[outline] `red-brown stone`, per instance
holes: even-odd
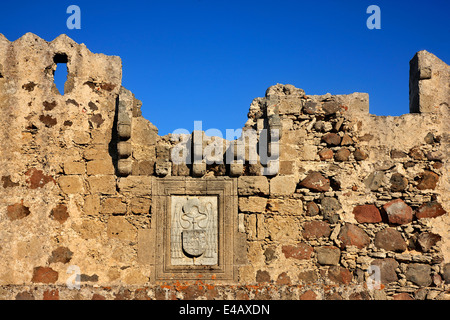
[[[347,269],[340,266],[331,266],[328,270],[328,278],[332,281],[336,283],[343,284],[349,284],[352,280],[352,276],[351,272]]]
[[[321,161],[322,161],[334,158],[333,157],[333,151],[331,149],[325,148],[318,153]]]
[[[28,207],[27,207],[23,205],[23,201],[19,203],[13,205],[9,205],[7,208],[7,213],[6,211],[7,216],[11,221],[18,220],[22,219],[26,217],[31,213]]]
[[[400,199],[390,201],[383,206],[383,210],[386,212],[389,222],[393,224],[403,225],[411,222],[413,218],[413,212],[411,208],[404,201]]]
[[[313,252],[313,248],[307,244],[303,243],[299,243],[297,246],[287,245],[282,247],[282,251],[286,258],[292,258],[301,260],[310,259]]]
[[[43,300],[59,300],[59,292],[56,288],[55,290],[48,290],[43,293]]]
[[[377,223],[382,221],[382,218],[380,212],[376,206],[374,205],[358,205],[360,206],[356,206],[353,210],[353,213],[358,223]]]
[[[446,214],[446,212],[443,208],[442,205],[435,201],[434,201],[423,204],[421,207],[420,206],[417,210],[415,216],[416,214],[417,219],[428,218],[434,218]]]
[[[360,249],[364,248],[370,243],[370,239],[366,232],[358,226],[352,224],[346,223],[342,228],[338,237],[341,242],[341,249],[344,249],[349,246],[355,246]]]
[[[289,285],[291,284],[291,280],[289,276],[288,276],[286,272],[282,272],[278,277],[276,283],[278,285]]]
[[[395,300],[415,300],[407,293],[401,293],[394,295],[393,298]]]
[[[384,250],[389,251],[402,252],[407,249],[407,245],[400,232],[392,228],[387,228],[378,232],[375,237],[374,242],[375,246]]]
[[[69,215],[67,211],[67,207],[64,205],[60,205],[62,204],[58,205],[51,211],[50,216],[53,219],[57,221],[61,224],[63,224],[69,217]]]
[[[57,272],[52,269],[48,267],[35,267],[34,269],[33,276],[31,281],[34,283],[44,283],[48,284],[51,283],[55,283],[58,279],[58,272]]]
[[[417,189],[421,190],[425,190],[430,189],[434,190],[436,187],[439,177],[436,173],[429,171],[424,171],[420,176],[419,181],[417,187]]]
[[[321,174],[318,172],[311,172],[305,179],[300,182],[300,186],[307,188],[313,191],[324,192],[328,191],[330,187],[330,180],[326,178]]]
[[[325,237],[329,237],[331,233],[331,229],[328,223],[324,221],[312,220],[314,221],[305,222],[304,225],[304,229],[302,234],[304,238],[309,240],[309,239]]]
[[[309,290],[300,295],[299,300],[315,300],[317,299],[317,295],[313,290]]]
[[[34,168],[30,168],[26,173],[26,175],[30,177],[27,180],[28,185],[30,189],[35,189],[44,187],[47,183],[51,182],[56,183],[52,176],[44,175],[42,171]]]
[[[322,138],[323,141],[329,145],[336,146],[338,146],[341,142],[341,137],[335,133],[327,133],[329,134],[325,134]]]

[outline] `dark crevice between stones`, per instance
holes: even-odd
[[[115,112],[112,129],[111,138],[111,139],[108,145],[108,150],[109,154],[111,157],[115,170],[115,174],[116,176],[120,176],[120,174],[118,168],[118,156],[117,147],[119,139],[117,129],[118,131],[118,125],[119,103],[119,96],[117,96],[116,99],[115,108]]]

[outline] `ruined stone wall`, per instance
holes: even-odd
[[[129,91],[121,86],[121,58],[95,54],[63,35],[48,43],[31,33],[13,42],[0,35],[0,110],[4,124],[0,129],[1,152],[0,217],[0,298],[5,299],[391,299],[449,299],[450,257],[449,102],[449,67],[430,53],[420,51],[411,62],[411,113],[396,118],[370,115],[368,94],[334,95],[310,95],[290,85],[276,85],[269,88],[264,96],[253,101],[243,130],[280,129],[279,170],[267,176],[262,170],[269,165],[259,158],[252,163],[248,148],[242,163],[210,163],[206,159],[192,163],[174,163],[173,152],[181,140],[189,142],[201,138],[200,153],[222,140],[199,133],[159,136],[157,128],[141,116],[141,102]],[[218,197],[218,267],[171,266],[170,198],[175,195],[189,198]],[[67,62],[68,76],[64,94],[58,92],[53,81],[54,69],[61,62]],[[378,266],[381,273],[381,286],[374,289],[368,286],[370,266]],[[77,270],[80,274],[81,288],[70,288]],[[226,154],[236,141],[225,141],[223,149]],[[196,151],[190,147],[187,157],[191,160]]]

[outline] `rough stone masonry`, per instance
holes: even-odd
[[[450,161],[450,67],[428,51],[418,52],[410,62],[410,113],[398,117],[370,115],[368,94],[332,95],[309,95],[294,86],[277,84],[269,88],[264,96],[253,100],[243,130],[280,129],[279,170],[273,175],[262,175],[263,161],[251,162],[247,151],[243,160],[232,163],[173,163],[171,155],[178,142],[173,135],[159,136],[157,128],[141,116],[141,102],[121,85],[122,71],[120,57],[92,53],[63,34],[49,43],[30,32],[12,43],[0,34],[0,139],[2,146],[0,157],[0,299],[271,299],[396,299],[450,299]],[[67,63],[68,76],[63,93],[58,91],[54,83],[55,68]],[[196,132],[184,137],[189,141],[201,137],[200,153],[219,140]],[[371,270],[378,270],[379,286],[369,286],[374,275]],[[237,141],[227,141],[225,154]]]

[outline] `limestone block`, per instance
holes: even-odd
[[[270,180],[270,194],[273,195],[290,195],[294,193],[296,189],[298,180],[293,176],[276,176]]]
[[[126,203],[123,202],[122,199],[118,198],[108,198],[104,200],[104,201],[101,208],[101,213],[108,214],[124,214],[127,212],[127,208]]]
[[[238,194],[242,196],[257,195],[269,195],[269,182],[265,176],[242,176],[238,178]]]
[[[91,193],[96,193],[107,194],[111,195],[116,193],[116,181],[115,176],[111,175],[101,175],[97,176],[92,176],[88,177],[88,183]]]
[[[128,222],[124,216],[110,216],[108,219],[107,231],[108,237],[114,239],[134,241],[137,236],[137,232],[135,228],[132,224]]]
[[[72,161],[68,162],[65,162],[64,165],[64,173],[67,175],[80,175],[85,173],[85,166],[84,162],[77,162]]]
[[[81,177],[77,175],[70,175],[66,176],[62,176],[58,179],[58,183],[62,191],[67,194],[75,194],[84,193],[84,190],[83,181]]]
[[[265,210],[267,203],[267,199],[262,197],[252,196],[247,198],[245,197],[240,197],[239,200],[239,209],[241,212],[250,213],[263,213]]]
[[[118,188],[121,193],[131,193],[135,196],[150,196],[152,189],[152,177],[146,176],[130,176],[128,177],[123,177],[118,180]]]
[[[90,175],[112,175],[115,173],[115,169],[113,164],[111,160],[109,159],[102,160],[98,159],[100,160],[94,160],[87,162],[87,174]]]

